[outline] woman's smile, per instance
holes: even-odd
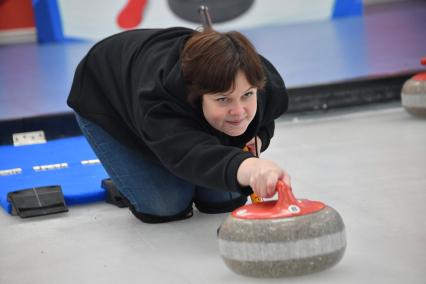
[[[225,121],[228,123],[235,126],[239,126],[244,120],[245,119],[240,119],[236,120],[231,120]]]

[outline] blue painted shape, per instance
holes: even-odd
[[[11,206],[7,200],[7,193],[13,191],[41,186],[61,185],[65,200],[68,205],[73,205],[105,200],[105,192],[101,187],[101,180],[108,177],[103,167],[99,164],[82,166],[81,160],[97,159],[95,155],[84,137],[73,137],[69,138],[56,140],[41,144],[15,147],[11,146],[4,146],[0,147],[0,170],[16,168],[21,168],[23,173],[14,175],[0,176],[0,204],[9,214],[11,211]],[[43,171],[37,172],[33,170],[32,166],[61,163],[68,162],[68,168],[62,169]]]
[[[363,5],[362,0],[335,0],[334,8],[333,11],[332,18],[337,18],[351,16],[357,16],[362,15],[363,11]]]
[[[33,0],[33,6],[37,31],[37,35],[39,43],[55,42],[59,42],[64,41],[64,37],[63,32],[61,19],[57,2],[56,0]]]

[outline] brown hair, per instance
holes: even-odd
[[[225,92],[233,88],[236,75],[239,70],[243,72],[251,85],[261,90],[264,86],[266,80],[261,60],[254,47],[247,38],[240,33],[235,31],[225,33],[221,33],[213,30],[206,30],[206,31],[194,33],[186,43],[182,52],[181,59],[183,76],[189,91],[188,101],[194,106],[201,101],[202,94]]]

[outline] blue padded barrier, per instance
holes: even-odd
[[[80,161],[97,159],[94,153],[83,136],[60,139],[41,144],[22,146],[0,146],[0,171],[8,169],[21,168],[22,172],[18,174],[0,176],[0,204],[9,214],[11,211],[11,206],[7,200],[7,194],[12,191],[42,186],[57,185],[61,186],[67,205],[81,204],[86,203],[105,200],[105,192],[101,187],[101,180],[108,177],[101,164],[95,164],[83,165]],[[43,165],[59,164],[62,163],[68,163],[68,168],[55,169],[43,171],[35,171],[32,167]]]

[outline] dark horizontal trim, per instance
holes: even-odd
[[[72,112],[67,113],[63,113],[31,117],[1,121],[0,122],[0,145],[13,144],[13,140],[12,137],[14,133],[28,132],[42,130],[45,132],[46,140],[50,140],[73,136],[81,135],[81,132]]]
[[[340,82],[336,82],[328,84],[295,88],[288,88],[289,100],[289,113],[315,111],[362,105],[374,103],[386,102],[400,100],[400,95],[403,84],[415,73],[398,74],[388,77],[376,77],[362,78],[355,80]]]

